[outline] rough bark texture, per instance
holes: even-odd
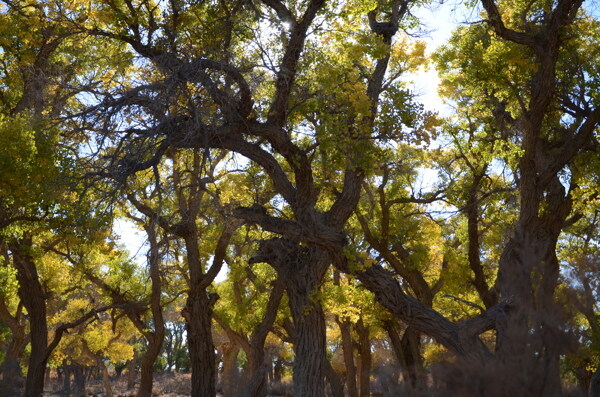
[[[286,281],[287,292],[296,334],[294,349],[295,354],[293,372],[293,396],[298,397],[304,396],[317,397],[324,396],[325,357],[326,345],[325,322],[324,314],[321,305],[315,300],[324,274],[324,255],[313,249],[308,249],[300,254],[299,260],[289,263],[289,277]]]
[[[209,295],[204,291],[195,291],[195,293],[190,292],[186,305],[182,313],[186,321],[188,344],[191,365],[192,379],[192,395],[199,397],[212,397],[216,396],[216,388],[215,349],[212,337],[212,313],[214,305],[216,302],[216,296]]]
[[[303,247],[294,242],[283,239],[273,239],[262,242],[260,252],[252,261],[257,262],[263,261],[272,265],[277,271],[286,288],[294,326],[294,351],[295,355],[293,371],[293,396],[298,397],[304,396],[315,397],[324,396],[325,384],[325,351],[326,345],[325,322],[323,310],[316,298],[328,264],[327,256],[325,252],[314,247]]]
[[[571,187],[566,191],[559,177],[560,170],[570,166],[574,158],[591,140],[591,126],[598,123],[598,109],[585,108],[569,128],[573,131],[558,142],[552,138],[553,131],[548,129],[547,122],[560,99],[557,92],[557,62],[566,26],[573,23],[582,4],[582,0],[559,0],[534,35],[526,31],[517,31],[506,25],[501,12],[494,0],[481,0],[488,17],[487,21],[498,36],[526,47],[535,56],[536,68],[531,77],[527,102],[515,125],[520,135],[522,153],[518,166],[520,205],[519,217],[512,236],[501,255],[497,286],[502,296],[513,301],[512,308],[498,324],[497,341],[498,370],[509,380],[504,387],[505,396],[517,393],[532,395],[557,396],[561,393],[559,370],[559,360],[565,337],[561,329],[562,318],[554,298],[559,272],[559,264],[555,254],[557,241],[571,211]]]

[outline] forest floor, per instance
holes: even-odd
[[[191,374],[167,373],[158,373],[154,375],[153,395],[157,397],[187,397],[191,396]],[[111,378],[111,385],[113,397],[133,397],[136,395],[139,382],[138,378],[133,389],[127,387],[127,376],[124,375],[118,378],[114,377]],[[63,383],[61,379],[52,378],[46,385],[44,397],[78,397],[81,395],[71,394],[65,394],[63,390]],[[107,395],[101,379],[90,379],[86,381],[85,395],[91,397],[104,397]]]
[[[168,372],[166,373],[154,373],[153,397],[191,397],[191,374],[175,373]],[[119,377],[111,377],[111,385],[113,397],[135,397],[139,383],[139,375],[133,389],[127,387],[127,375]],[[63,380],[53,377],[46,384],[44,397],[82,397],[82,394],[66,394],[63,390]],[[85,397],[106,397],[107,395],[101,379],[90,379],[86,381]],[[274,397],[291,395],[291,379],[285,379],[276,385],[271,385],[270,396]],[[223,396],[218,393],[217,397]],[[219,384],[217,388],[219,392]]]

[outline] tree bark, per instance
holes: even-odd
[[[74,388],[73,392],[76,396],[81,397],[85,396],[86,379],[84,367],[78,363],[74,363],[72,366],[74,377],[74,382],[73,380]]]
[[[340,377],[336,371],[333,368],[329,360],[325,360],[325,372],[326,378],[330,386],[331,394],[332,397],[345,397],[344,392],[344,386],[340,379]]]
[[[293,396],[298,397],[324,397],[325,378],[326,344],[325,322],[323,310],[316,298],[326,270],[329,264],[328,257],[325,252],[315,247],[306,247],[292,241],[279,238],[261,241],[261,245],[258,255],[252,258],[252,262],[265,262],[273,266],[278,273],[280,279],[284,282],[288,297],[294,326],[294,350],[295,356],[293,370]]]
[[[278,278],[273,284],[265,314],[261,322],[251,335],[248,347],[249,368],[252,374],[248,384],[245,389],[244,396],[261,397],[266,397],[267,393],[267,375],[269,371],[270,363],[265,356],[265,344],[266,338],[275,321],[284,291],[284,283]]]
[[[62,393],[67,395],[71,393],[71,376],[72,372],[71,365],[66,363],[66,360],[64,360],[62,368],[63,378]]]
[[[594,373],[591,379],[589,388],[588,397],[600,397],[600,366],[599,366]]]
[[[22,303],[19,303],[15,316],[11,315],[5,301],[0,298],[0,319],[9,326],[11,333],[11,339],[6,350],[5,357],[0,368],[0,373],[2,377],[0,381],[0,397],[8,397],[17,394],[17,390],[20,388],[19,384],[23,379],[23,375],[20,365],[20,361],[23,356],[27,342],[25,334],[25,324],[21,322],[22,314]]]
[[[346,385],[348,397],[358,397],[358,390],[356,380],[356,367],[354,361],[354,345],[351,330],[351,323],[347,320],[343,320],[337,319],[337,321],[341,334],[343,354],[346,373]]]
[[[18,294],[28,313],[30,328],[30,340],[31,352],[29,358],[24,397],[40,397],[43,392],[47,362],[48,330],[46,312],[46,294],[40,282],[35,262],[31,254],[32,244],[32,237],[25,237],[9,245],[13,256],[13,263],[17,272],[17,278],[19,282]]]
[[[238,367],[237,359],[240,349],[239,345],[232,343],[226,343],[222,345],[223,359],[222,384],[224,397],[234,397],[238,396],[239,389],[240,375]]]
[[[296,334],[294,348],[295,357],[293,371],[293,396],[298,397],[324,397],[324,393],[326,334],[325,320],[323,310],[315,296],[318,292],[323,278],[324,271],[318,268],[326,266],[325,256],[315,248],[309,248],[304,251],[289,274],[286,284],[290,307]]]
[[[288,292],[289,301],[296,332],[296,338],[294,348],[295,356],[293,370],[293,397],[324,397],[325,353],[326,343],[324,314],[321,306],[316,302],[312,301],[306,292],[314,292],[297,289]]]
[[[557,178],[550,188],[549,197],[556,196],[548,203],[548,207],[540,217],[539,212],[540,201],[537,205],[524,205],[513,236],[509,241],[500,259],[498,282],[502,296],[514,298],[514,306],[499,323],[497,338],[498,363],[500,370],[513,380],[505,385],[506,389],[523,390],[531,395],[558,396],[561,392],[559,360],[562,346],[566,345],[561,329],[561,315],[554,299],[554,292],[557,286],[559,273],[559,264],[556,255],[556,245],[565,219],[570,210],[570,202]]]
[[[162,284],[160,272],[160,264],[161,260],[160,249],[154,225],[154,220],[150,225],[146,225],[145,229],[150,245],[148,259],[151,282],[151,308],[154,330],[144,332],[145,336],[148,342],[148,348],[142,359],[141,366],[141,373],[140,386],[138,390],[137,397],[152,397],[154,364],[161,350],[165,335],[165,328],[161,302],[162,288]]]
[[[396,357],[402,371],[406,388],[415,395],[427,395],[427,380],[422,357],[420,350],[421,348],[421,338],[419,332],[410,327],[405,330],[402,337],[399,336],[397,328],[392,322],[385,322],[384,327],[390,339]]]
[[[137,360],[137,353],[134,349],[134,357],[130,360],[127,363],[127,387],[126,385],[127,390],[131,390],[135,387],[135,383],[137,374],[136,372]]]
[[[368,327],[365,326],[361,317],[356,324],[356,329],[358,336],[358,348],[360,360],[359,371],[359,397],[370,397],[370,377],[372,357],[371,353],[370,334]]]
[[[0,381],[0,397],[9,397],[19,393],[16,391],[20,388],[19,384],[23,381],[23,376],[20,365],[19,360],[22,356],[25,350],[25,334],[16,334],[13,332],[12,337],[6,352],[5,358],[2,364],[0,371],[2,378]]]
[[[217,298],[217,295],[209,295],[205,290],[200,291],[191,291],[184,309],[182,313],[186,321],[187,334],[192,376],[192,395],[196,397],[212,397],[216,396],[215,350],[212,337],[212,311]]]

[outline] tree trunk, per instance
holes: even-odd
[[[356,324],[356,328],[358,336],[358,341],[360,361],[359,374],[359,397],[370,397],[370,377],[372,357],[371,354],[370,333],[368,327],[364,325],[362,319],[360,319]]]
[[[0,381],[0,397],[9,397],[17,394],[23,380],[23,375],[20,365],[20,361],[24,354],[26,345],[25,326],[21,323],[22,311],[22,304],[20,303],[15,316],[12,316],[8,309],[4,300],[0,300],[0,320],[4,321],[9,327],[11,331],[11,339],[6,350],[4,361],[0,367],[0,373],[2,377]]]
[[[253,258],[252,262],[267,262],[276,269],[280,279],[284,282],[288,297],[294,326],[294,351],[295,355],[293,369],[293,397],[324,397],[325,378],[326,344],[325,321],[322,307],[316,298],[329,263],[326,253],[318,248],[302,246],[292,241],[280,238],[261,241],[259,253]]]
[[[293,397],[324,397],[325,351],[326,346],[325,321],[322,308],[319,303],[312,301],[308,292],[314,292],[299,289],[291,291],[287,290],[296,333],[294,349],[295,356],[293,370]]]
[[[408,327],[401,338],[396,327],[393,322],[386,322],[384,327],[389,336],[397,360],[402,371],[404,381],[406,389],[411,391],[411,395],[423,396],[427,395],[427,376],[424,369],[423,360],[421,353],[421,337],[419,332],[412,327]]]
[[[344,392],[344,387],[337,372],[334,370],[330,362],[326,359],[325,366],[325,374],[331,389],[331,397],[345,397]]]
[[[264,342],[263,346],[257,347],[251,344],[250,345],[250,350],[247,354],[248,364],[246,376],[246,383],[242,395],[246,397],[265,397],[267,392],[267,367],[265,361]]]
[[[354,362],[354,345],[351,330],[351,323],[347,320],[343,320],[337,319],[337,322],[340,329],[342,342],[343,353],[346,372],[346,384],[348,397],[358,397],[358,390],[356,380],[356,368]]]
[[[186,306],[182,312],[182,314],[186,321],[187,334],[192,376],[192,395],[195,397],[212,397],[216,396],[215,351],[212,336],[212,310],[217,298],[214,294],[210,296],[204,291],[190,291]]]
[[[600,397],[600,366],[599,366],[594,373],[591,379],[590,385],[589,388],[588,397]]]
[[[248,357],[250,378],[248,383],[245,388],[243,395],[253,397],[266,397],[267,393],[267,380],[271,365],[271,359],[266,357],[264,345],[268,334],[271,329],[276,318],[280,302],[283,296],[284,290],[284,284],[279,278],[273,284],[266,310],[265,315],[259,325],[254,331],[250,339],[249,348],[247,352]]]
[[[154,330],[150,332],[145,332],[145,336],[148,342],[148,348],[142,359],[140,385],[138,390],[137,397],[152,397],[154,364],[161,350],[165,335],[165,329],[161,303],[162,287],[160,272],[160,264],[161,258],[159,245],[153,223],[145,227],[150,244],[148,259],[151,282],[151,308]]]
[[[234,397],[238,396],[239,388],[240,376],[237,361],[237,357],[241,348],[233,343],[225,343],[222,348],[223,356],[223,364],[222,379],[223,393],[224,397]]]
[[[498,369],[511,382],[505,382],[503,386],[508,396],[518,392],[524,392],[530,395],[557,396],[561,395],[559,359],[564,340],[560,336],[560,316],[554,301],[553,296],[557,283],[559,267],[555,251],[558,234],[548,235],[539,227],[519,227],[515,236],[509,242],[500,260],[499,283],[502,294],[505,299],[513,298],[515,302],[514,306],[504,319],[500,322],[497,335]]]
[[[64,363],[62,367],[63,378],[62,393],[66,395],[70,394],[71,392],[71,377],[72,369],[71,371],[71,366],[72,365]]]
[[[418,395],[427,395],[427,375],[425,371],[422,354],[421,353],[421,336],[419,332],[413,328],[408,327],[405,331],[401,341],[401,346],[404,354],[406,367],[412,390]]]
[[[34,259],[31,254],[32,240],[29,236],[9,245],[14,259],[13,263],[17,271],[17,279],[19,283],[18,294],[28,312],[30,327],[30,345],[31,349],[28,366],[24,397],[37,397],[42,396],[44,385],[47,361],[48,333],[46,311],[45,291],[40,283]]]
[[[85,371],[83,366],[79,364],[73,364],[72,369],[73,367],[74,381],[74,394],[79,397],[80,396],[84,396],[86,395],[85,391],[86,383]]]
[[[12,338],[8,347],[5,358],[0,371],[2,378],[0,381],[0,397],[10,397],[18,394],[17,390],[21,389],[19,384],[23,381],[23,376],[18,358],[22,357],[25,348],[24,335],[22,339],[20,337],[13,334]]]
[[[136,376],[137,357],[137,353],[134,349],[134,357],[130,360],[127,363],[127,387],[126,385],[127,390],[133,390],[135,386]]]
[[[99,366],[102,373],[102,380],[105,392],[106,397],[112,397],[113,395],[108,369],[104,363],[101,358],[97,360],[98,366]]]
[[[288,258],[288,265],[286,285],[295,332],[293,378],[293,397],[324,397],[325,380],[326,342],[326,326],[323,310],[319,302],[314,299],[319,290],[327,264],[325,255],[319,249],[299,247],[287,253],[294,255]]]

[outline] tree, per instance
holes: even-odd
[[[455,97],[469,97],[473,107],[481,111],[509,144],[514,142],[519,149],[514,174],[519,194],[519,209],[513,232],[500,257],[496,287],[503,298],[511,301],[506,317],[498,321],[496,344],[498,364],[506,374],[520,380],[520,386],[514,385],[513,392],[550,395],[559,394],[559,359],[564,336],[560,330],[561,315],[555,299],[559,278],[559,264],[556,254],[557,241],[564,228],[578,219],[573,210],[574,197],[579,189],[576,168],[577,158],[590,150],[596,150],[593,137],[599,121],[600,112],[587,85],[594,85],[594,77],[583,72],[591,66],[578,56],[576,48],[583,49],[587,45],[577,37],[593,37],[598,31],[591,19],[580,12],[581,1],[559,1],[553,6],[513,2],[509,5],[486,0],[482,2],[488,24],[465,28],[454,39],[463,54],[471,52],[472,57],[466,60],[456,52],[445,52],[455,59],[448,68]],[[488,56],[495,53],[493,62]],[[543,380],[535,373],[544,374]]]

